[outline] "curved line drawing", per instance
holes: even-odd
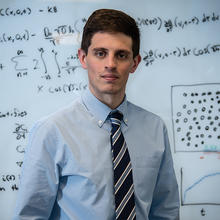
[[[215,176],[220,175],[220,172],[217,172],[213,173],[206,175],[202,177],[197,181],[194,183],[184,191],[183,201],[185,202],[187,193],[197,185],[203,181],[207,178]]]

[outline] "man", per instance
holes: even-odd
[[[139,53],[140,38],[139,31],[133,18],[122,12],[115,10],[100,9],[94,12],[89,18],[84,28],[81,46],[78,53],[82,67],[88,70],[89,88],[82,96],[70,105],[38,122],[32,130],[24,161],[21,181],[16,209],[15,219],[46,219],[97,220],[127,219],[148,220],[171,220],[178,219],[179,204],[178,189],[174,172],[166,128],[159,117],[128,102],[125,94],[126,84],[130,73],[134,73],[141,60]]]

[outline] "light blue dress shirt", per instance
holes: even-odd
[[[20,185],[14,218],[16,220],[40,220],[45,219],[58,220],[111,220],[115,219],[114,208],[113,173],[110,137],[111,124],[108,118],[111,109],[97,99],[87,90],[82,96],[65,108],[37,122],[31,131],[23,165]],[[129,151],[133,169],[133,176],[134,184],[137,220],[174,220],[178,219],[179,209],[179,201],[178,188],[174,171],[173,166],[167,132],[163,122],[159,117],[129,102],[125,99],[123,103],[117,109],[123,113],[122,129]]]

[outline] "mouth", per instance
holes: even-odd
[[[109,82],[112,82],[118,79],[119,77],[113,74],[107,74],[100,76],[105,80]]]

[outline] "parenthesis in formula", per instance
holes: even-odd
[[[177,27],[177,21],[178,17],[175,17],[174,22],[175,27]]]
[[[162,23],[162,19],[159,17],[157,17],[159,21],[159,26],[157,30],[160,30],[163,22]]]
[[[9,8],[6,8],[5,12],[7,16],[9,16],[9,12],[8,14]]]
[[[7,34],[3,33],[3,39],[5,43],[6,41],[6,35]]]
[[[29,11],[28,14],[29,16],[31,14],[31,10],[28,6],[27,9]]]
[[[196,16],[194,17],[196,21],[197,26],[199,24],[199,20]]]
[[[181,51],[179,47],[176,47],[178,51],[179,52],[177,56],[180,57],[181,55]]]
[[[15,175],[7,175],[6,178],[7,181],[13,180],[14,182],[15,178]]]
[[[29,39],[29,31],[25,29],[26,34],[27,38],[27,42]]]
[[[154,56],[156,60],[158,58],[157,55],[157,48],[154,52]]]

